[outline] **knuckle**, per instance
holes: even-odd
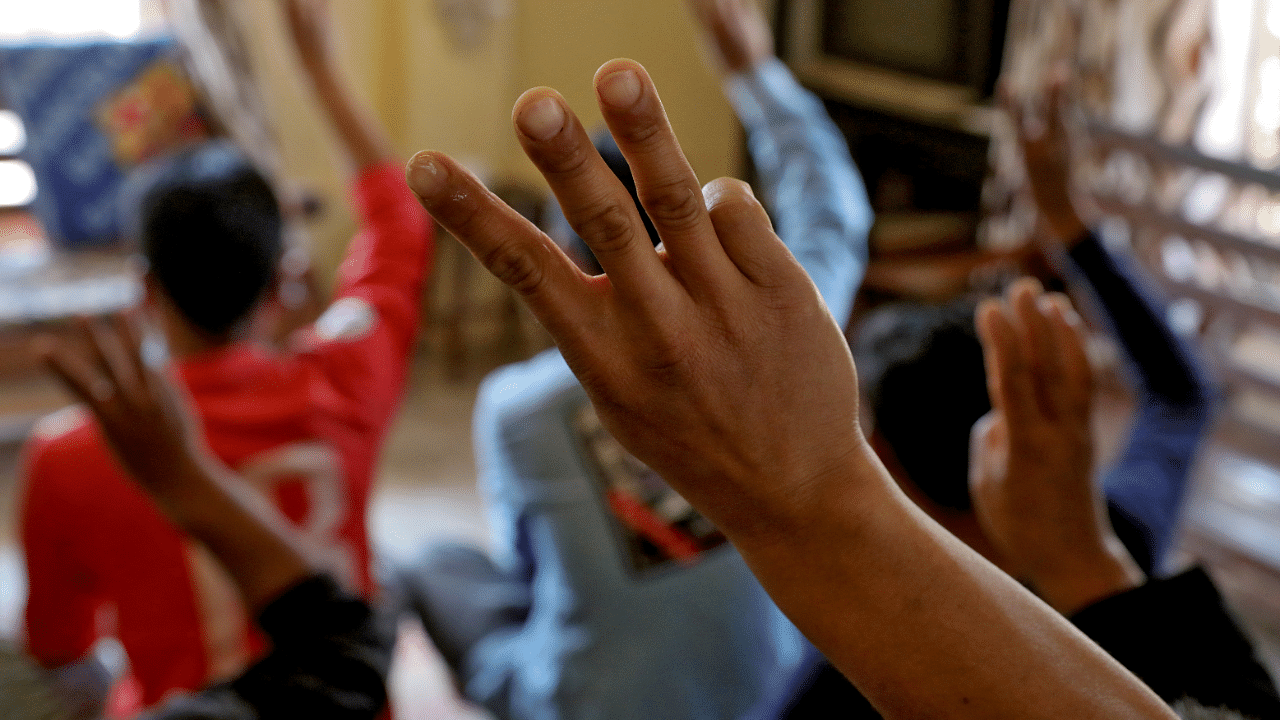
[[[431,213],[437,220],[454,234],[460,237],[468,237],[477,230],[483,217],[479,205],[470,192],[459,189],[450,193],[441,201],[428,208]]]
[[[498,279],[521,294],[526,296],[534,294],[542,288],[545,276],[544,270],[536,258],[531,253],[518,247],[516,243],[508,241],[491,250],[481,258],[482,264]]]
[[[663,130],[663,124],[652,118],[646,118],[645,120],[631,123],[615,132],[619,139],[631,145],[642,146],[649,144],[660,138],[660,134]]]
[[[677,183],[646,192],[642,197],[644,207],[656,225],[676,229],[685,229],[695,226],[706,208],[701,194],[684,183]]]
[[[579,222],[577,229],[579,233],[597,255],[614,253],[624,250],[631,242],[635,229],[633,220],[623,207],[616,203],[611,203],[588,215]]]
[[[555,176],[572,176],[582,174],[588,171],[594,150],[590,145],[573,142],[566,144],[556,144],[552,147],[542,148],[536,158],[539,168],[543,173]]]

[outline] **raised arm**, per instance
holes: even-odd
[[[780,607],[888,718],[947,718],[1174,717],[1149,690],[1038,599],[938,527],[902,496],[858,431],[855,371],[842,334],[803,269],[772,231],[762,207],[743,183],[720,179],[700,189],[674,138],[648,74],[634,61],[610,61],[597,72],[596,87],[602,113],[634,171],[641,200],[664,240],[661,251],[652,248],[630,198],[592,149],[585,131],[559,95],[547,88],[528,91],[514,110],[518,139],[551,185],[574,229],[594,250],[607,275],[588,278],[543,234],[501,203],[456,162],[438,153],[422,152],[410,163],[409,181],[424,203],[495,275],[518,291],[558,343],[612,435],[665,478],[731,538]]]
[[[396,154],[385,131],[370,109],[356,97],[336,62],[329,0],[283,0],[289,31],[303,69],[326,115],[338,137],[343,151],[352,162],[357,172],[395,158]]]
[[[353,92],[336,63],[329,0],[282,0],[291,36],[305,72],[348,157],[356,167],[351,192],[361,226],[339,269],[334,303],[307,335],[310,352],[304,357],[319,363],[321,373],[350,400],[371,433],[382,433],[402,394],[408,362],[421,322],[421,295],[434,258],[434,225],[404,185],[402,167],[380,122]]]
[[[1076,197],[1071,188],[1072,146],[1061,110],[1064,80],[1056,80],[1049,86],[1044,117],[1030,117],[1013,103],[1006,103],[1018,132],[1031,191],[1045,225],[1053,239],[1052,253],[1065,251],[1079,277],[1084,280],[1113,336],[1128,357],[1137,393],[1137,406],[1130,441],[1103,481],[1109,498],[1122,514],[1118,520],[1136,526],[1141,559],[1148,572],[1159,566],[1161,556],[1170,548],[1194,452],[1210,416],[1212,394],[1202,368],[1184,343],[1176,337],[1162,315],[1163,307],[1142,289],[1144,282],[1126,260],[1107,251],[1088,228],[1088,203]]]
[[[275,526],[274,509],[238,481],[201,446],[196,426],[172,384],[143,363],[136,331],[126,319],[117,316],[112,325],[86,324],[80,343],[50,342],[45,351],[46,362],[70,390],[92,410],[113,453],[136,483],[178,527],[206,546],[227,570],[272,643],[271,652],[233,681],[211,688],[195,698],[180,698],[147,716],[152,719],[202,717],[210,706],[239,717],[278,717],[295,716],[371,720],[379,714],[387,701],[384,681],[390,658],[391,640],[379,631],[369,606],[341,590],[333,580],[315,573]]]
[[[862,180],[851,158],[844,138],[817,97],[799,85],[784,64],[774,54],[772,33],[753,0],[687,0],[700,25],[715,64],[724,76],[726,93],[746,131],[748,147],[757,172],[764,205],[769,209],[778,235],[809,274],[839,324],[846,325],[867,264],[867,237],[874,218]]]
[[[1089,414],[1092,380],[1079,320],[1063,296],[1041,294],[1034,281],[1019,281],[1004,301],[987,301],[979,310],[978,322],[988,367],[993,411],[974,427],[971,485],[974,508],[985,532],[1015,574],[1169,702],[1189,696],[1206,706],[1232,708],[1254,718],[1280,715],[1280,698],[1249,643],[1231,619],[1209,577],[1197,569],[1170,579],[1147,580],[1111,530],[1099,488],[1094,484]]]

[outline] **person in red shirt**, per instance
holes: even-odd
[[[349,589],[368,596],[374,592],[365,515],[379,449],[401,396],[420,319],[420,294],[432,257],[432,223],[405,184],[402,165],[373,116],[355,100],[336,70],[324,0],[286,0],[285,7],[302,66],[354,167],[352,193],[361,226],[340,269],[335,301],[316,323],[295,333],[285,350],[263,348],[251,339],[272,298],[282,249],[283,222],[279,205],[267,182],[233,149],[208,145],[183,153],[150,172],[135,220],[146,258],[144,311],[166,340],[173,373],[188,392],[210,450],[242,477],[245,498],[262,506],[314,566],[324,569]],[[24,449],[20,522],[30,589],[26,610],[27,650],[48,668],[79,662],[101,636],[117,637],[128,654],[141,705],[153,705],[172,691],[194,689],[240,672],[262,649],[232,582],[204,549],[163,516],[123,474],[89,413],[74,406],[42,420]]]

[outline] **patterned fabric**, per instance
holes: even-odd
[[[176,146],[208,135],[195,104],[194,92],[175,62],[175,45],[165,38],[139,42],[105,42],[17,44],[0,45],[0,91],[6,104],[20,116],[28,133],[23,155],[35,171],[39,192],[34,205],[48,235],[55,242],[76,246],[118,241],[121,235],[117,195],[126,174],[134,164]]]

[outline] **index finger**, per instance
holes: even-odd
[[[992,406],[1004,412],[1011,431],[1027,421],[1038,418],[1040,414],[1027,356],[1022,350],[1022,343],[1011,319],[1002,301],[986,301],[979,308],[978,323],[988,374]]]
[[[408,184],[430,214],[468,249],[489,272],[519,293],[543,326],[559,340],[578,326],[578,310],[587,300],[587,278],[552,240],[486,188],[475,177],[452,158],[434,151],[422,151],[411,160],[406,171]]]

